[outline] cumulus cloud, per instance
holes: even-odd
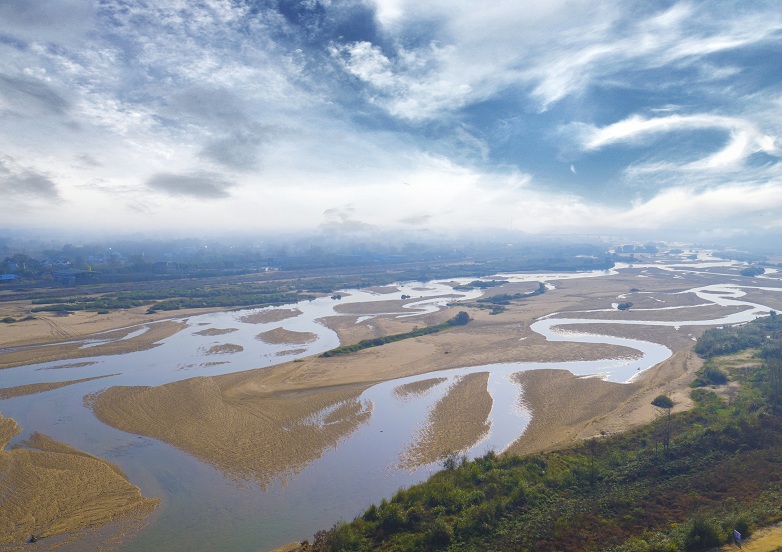
[[[397,50],[394,62],[385,55],[380,47],[364,41],[349,44],[332,46],[331,52],[343,69],[369,86],[368,93],[371,102],[385,109],[393,116],[416,121],[430,118],[444,111],[456,109],[464,105],[471,90],[470,84],[452,80],[446,75],[430,68],[443,64],[452,53],[450,48],[443,48],[431,43],[424,52]]]
[[[200,173],[181,174],[165,173],[158,173],[150,177],[146,182],[147,188],[172,196],[184,196],[199,199],[213,199],[226,198],[230,196],[229,190],[236,185],[217,174],[205,172]]]

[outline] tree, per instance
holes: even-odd
[[[664,452],[667,454],[670,445],[671,425],[671,412],[674,405],[675,404],[671,398],[666,395],[660,394],[650,403],[654,406],[666,412],[666,419],[663,428],[663,442]]]

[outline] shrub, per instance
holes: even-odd
[[[695,515],[687,524],[684,542],[685,550],[700,550],[721,545],[725,540],[721,530],[718,524],[714,519],[705,517],[701,515]]]
[[[428,544],[434,548],[438,548],[447,546],[451,543],[453,536],[453,530],[451,526],[445,522],[442,517],[438,517],[434,522],[427,533],[426,538]]]

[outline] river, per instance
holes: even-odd
[[[469,367],[382,382],[366,390],[360,399],[372,412],[371,419],[298,473],[285,475],[264,489],[250,482],[238,483],[212,467],[161,441],[112,429],[98,421],[83,403],[83,396],[116,385],[158,385],[190,377],[220,374],[273,365],[322,352],[339,345],[337,335],[317,321],[337,314],[335,306],[358,302],[395,300],[403,293],[416,299],[394,315],[413,316],[439,309],[456,300],[472,300],[481,294],[480,290],[456,291],[446,282],[408,282],[389,293],[345,289],[339,301],[326,297],[274,309],[298,309],[301,314],[275,322],[255,324],[241,320],[256,311],[221,312],[188,317],[187,327],[153,349],[120,355],[37,364],[1,371],[2,387],[110,375],[107,377],[39,394],[0,401],[2,415],[16,419],[24,432],[13,441],[19,444],[35,430],[119,465],[146,496],[163,498],[149,525],[121,550],[224,551],[266,550],[305,537],[342,519],[351,519],[365,508],[403,487],[421,481],[441,467],[435,463],[412,471],[399,467],[400,454],[416,435],[431,408],[461,376],[478,372],[490,373],[488,387],[493,403],[489,419],[491,430],[463,453],[472,458],[489,450],[502,451],[521,435],[530,417],[522,405],[522,389],[509,377],[518,372],[540,368],[561,368],[580,375],[595,375],[611,381],[625,382],[672,355],[667,347],[651,342],[567,331],[569,324],[617,324],[616,320],[573,318],[553,313],[536,321],[530,328],[551,340],[621,345],[639,351],[633,358],[551,363],[508,363]],[[743,311],[708,320],[675,321],[625,321],[620,323],[674,327],[735,324],[766,314],[771,308],[742,299],[747,286],[727,277],[721,282],[680,292],[696,294],[705,304],[746,307]],[[550,289],[564,279],[605,277],[629,268],[621,264],[615,270],[573,274],[502,274],[509,281],[545,282]],[[255,338],[256,334],[277,328],[314,334],[314,339],[306,344],[269,344]],[[393,392],[398,386],[437,376],[445,380],[421,394],[402,398]],[[713,261],[649,265],[656,268],[683,274],[731,264]],[[209,354],[214,346],[239,343],[244,350],[226,355]],[[100,338],[85,341],[82,347],[101,347]],[[203,335],[209,329],[231,331],[222,335]],[[780,292],[781,287],[755,287]]]

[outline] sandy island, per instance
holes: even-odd
[[[68,534],[66,541],[82,538],[89,532],[113,522],[122,521],[122,532],[130,530],[156,508],[159,501],[142,497],[139,488],[130,484],[122,471],[115,465],[75,449],[36,432],[20,447],[5,450],[11,439],[21,431],[14,420],[0,416],[0,523],[0,546],[8,550],[23,550],[31,545],[26,544],[32,535],[39,539],[35,549],[55,549],[64,543],[55,536]]]
[[[310,332],[296,332],[279,327],[274,329],[261,333],[256,336],[256,339],[271,344],[305,344],[313,342],[317,339],[317,335]]]
[[[415,436],[414,441],[402,454],[400,466],[409,469],[444,459],[449,455],[468,448],[489,432],[490,428],[488,421],[493,401],[487,389],[489,372],[478,372],[461,377],[435,405],[421,431]]]

